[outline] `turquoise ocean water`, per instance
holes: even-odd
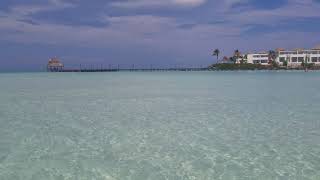
[[[320,72],[155,72],[151,73],[127,72],[115,73],[4,73],[0,75],[0,180],[79,180],[83,179],[106,180],[232,180],[320,180]]]

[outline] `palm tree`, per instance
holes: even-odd
[[[269,62],[268,63],[272,65],[274,67],[278,67],[278,65],[276,61],[275,60],[277,56],[277,53],[275,51],[271,50],[268,52],[268,56]]]
[[[219,57],[220,51],[219,49],[215,49],[213,52],[213,56],[216,56],[217,58],[217,62]]]
[[[276,55],[277,56],[275,51],[271,50],[269,50],[268,54],[269,60],[269,64],[270,64],[276,59]]]
[[[248,57],[246,53],[243,57],[242,55],[242,59],[241,62],[243,63],[247,63],[247,62]]]
[[[313,65],[312,63],[308,63],[310,58],[310,56],[306,55],[305,59],[302,61],[301,65],[304,69],[306,73],[310,67],[311,68]]]
[[[238,58],[239,59],[241,57],[241,53],[238,49],[234,51],[233,60],[234,64],[236,64]]]

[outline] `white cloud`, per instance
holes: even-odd
[[[208,0],[130,0],[132,1],[128,1],[114,2],[110,4],[115,7],[126,8],[132,8],[151,7],[157,7],[161,6],[170,7],[194,7],[199,6],[205,3]]]
[[[53,11],[56,10],[74,7],[77,5],[71,3],[67,3],[60,0],[49,0],[47,4],[39,5],[19,5],[15,6],[10,9],[11,10],[9,14],[10,17],[17,17],[15,18],[22,17],[26,17],[26,16],[41,12]]]
[[[198,6],[205,3],[207,1],[205,0],[173,0],[174,3],[179,5],[186,6]]]
[[[226,19],[235,25],[256,24],[272,25],[282,21],[289,21],[294,20],[298,18],[311,18],[320,17],[319,8],[320,10],[320,4],[316,4],[311,0],[298,1],[300,0],[290,0],[286,6],[279,8],[268,10],[259,10],[253,9],[249,11],[237,12],[239,13],[225,15]]]

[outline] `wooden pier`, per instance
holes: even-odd
[[[49,69],[50,72],[154,72],[158,71],[159,72],[164,71],[162,72],[169,71],[209,71],[209,68],[151,68],[137,68],[131,69],[133,68],[128,68],[122,69],[114,68],[108,69],[110,68],[104,69],[90,69],[84,68],[86,69]]]
[[[91,65],[91,67],[84,67],[80,64],[81,65],[77,68],[71,69],[65,68],[64,64],[57,58],[53,58],[49,59],[47,66],[47,71],[50,72],[118,72],[122,71],[133,72],[144,72],[165,71],[207,71],[211,70],[208,67],[204,68],[200,66],[196,67],[184,67],[164,68],[156,68],[151,64],[149,68],[139,68],[134,65],[136,64],[132,64],[131,67],[124,68],[120,68],[120,67],[119,63],[116,67],[113,67],[110,63],[107,69],[101,63],[100,67],[94,67],[94,65]]]

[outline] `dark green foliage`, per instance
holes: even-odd
[[[317,66],[313,63],[309,63],[299,67],[286,67],[286,65],[284,66],[277,66],[275,67],[271,65],[252,64],[245,64],[247,63],[241,64],[226,63],[222,64],[214,64],[208,67],[209,70],[219,70],[226,71],[231,70],[229,71],[238,70],[301,70],[305,69],[312,70],[320,70],[320,66]],[[284,64],[286,63],[285,61]]]
[[[313,63],[306,63],[305,66],[306,68],[311,69],[316,65]]]
[[[275,51],[271,50],[268,52],[268,54],[269,64],[273,64],[274,66],[273,62],[274,63],[277,56],[277,53]]]
[[[241,53],[238,49],[234,51],[234,54],[232,58],[233,58],[233,61],[235,65],[236,63],[237,59],[241,58]]]
[[[269,66],[267,66],[259,64],[247,64],[243,63],[245,64],[218,64],[210,66],[209,69],[222,70],[256,70],[273,69]]]
[[[240,64],[244,64],[248,62],[243,58],[240,60]]]
[[[313,63],[309,63],[305,61],[302,61],[301,66],[304,68],[310,69],[316,64]]]
[[[214,50],[212,55],[217,57],[217,61],[218,60],[220,52],[220,50],[218,49],[216,49]]]
[[[272,67],[274,68],[278,68],[279,66],[279,65],[276,61],[272,60],[271,63]]]
[[[231,57],[230,56],[229,61],[234,63],[235,64],[237,59],[235,58],[237,57]]]

